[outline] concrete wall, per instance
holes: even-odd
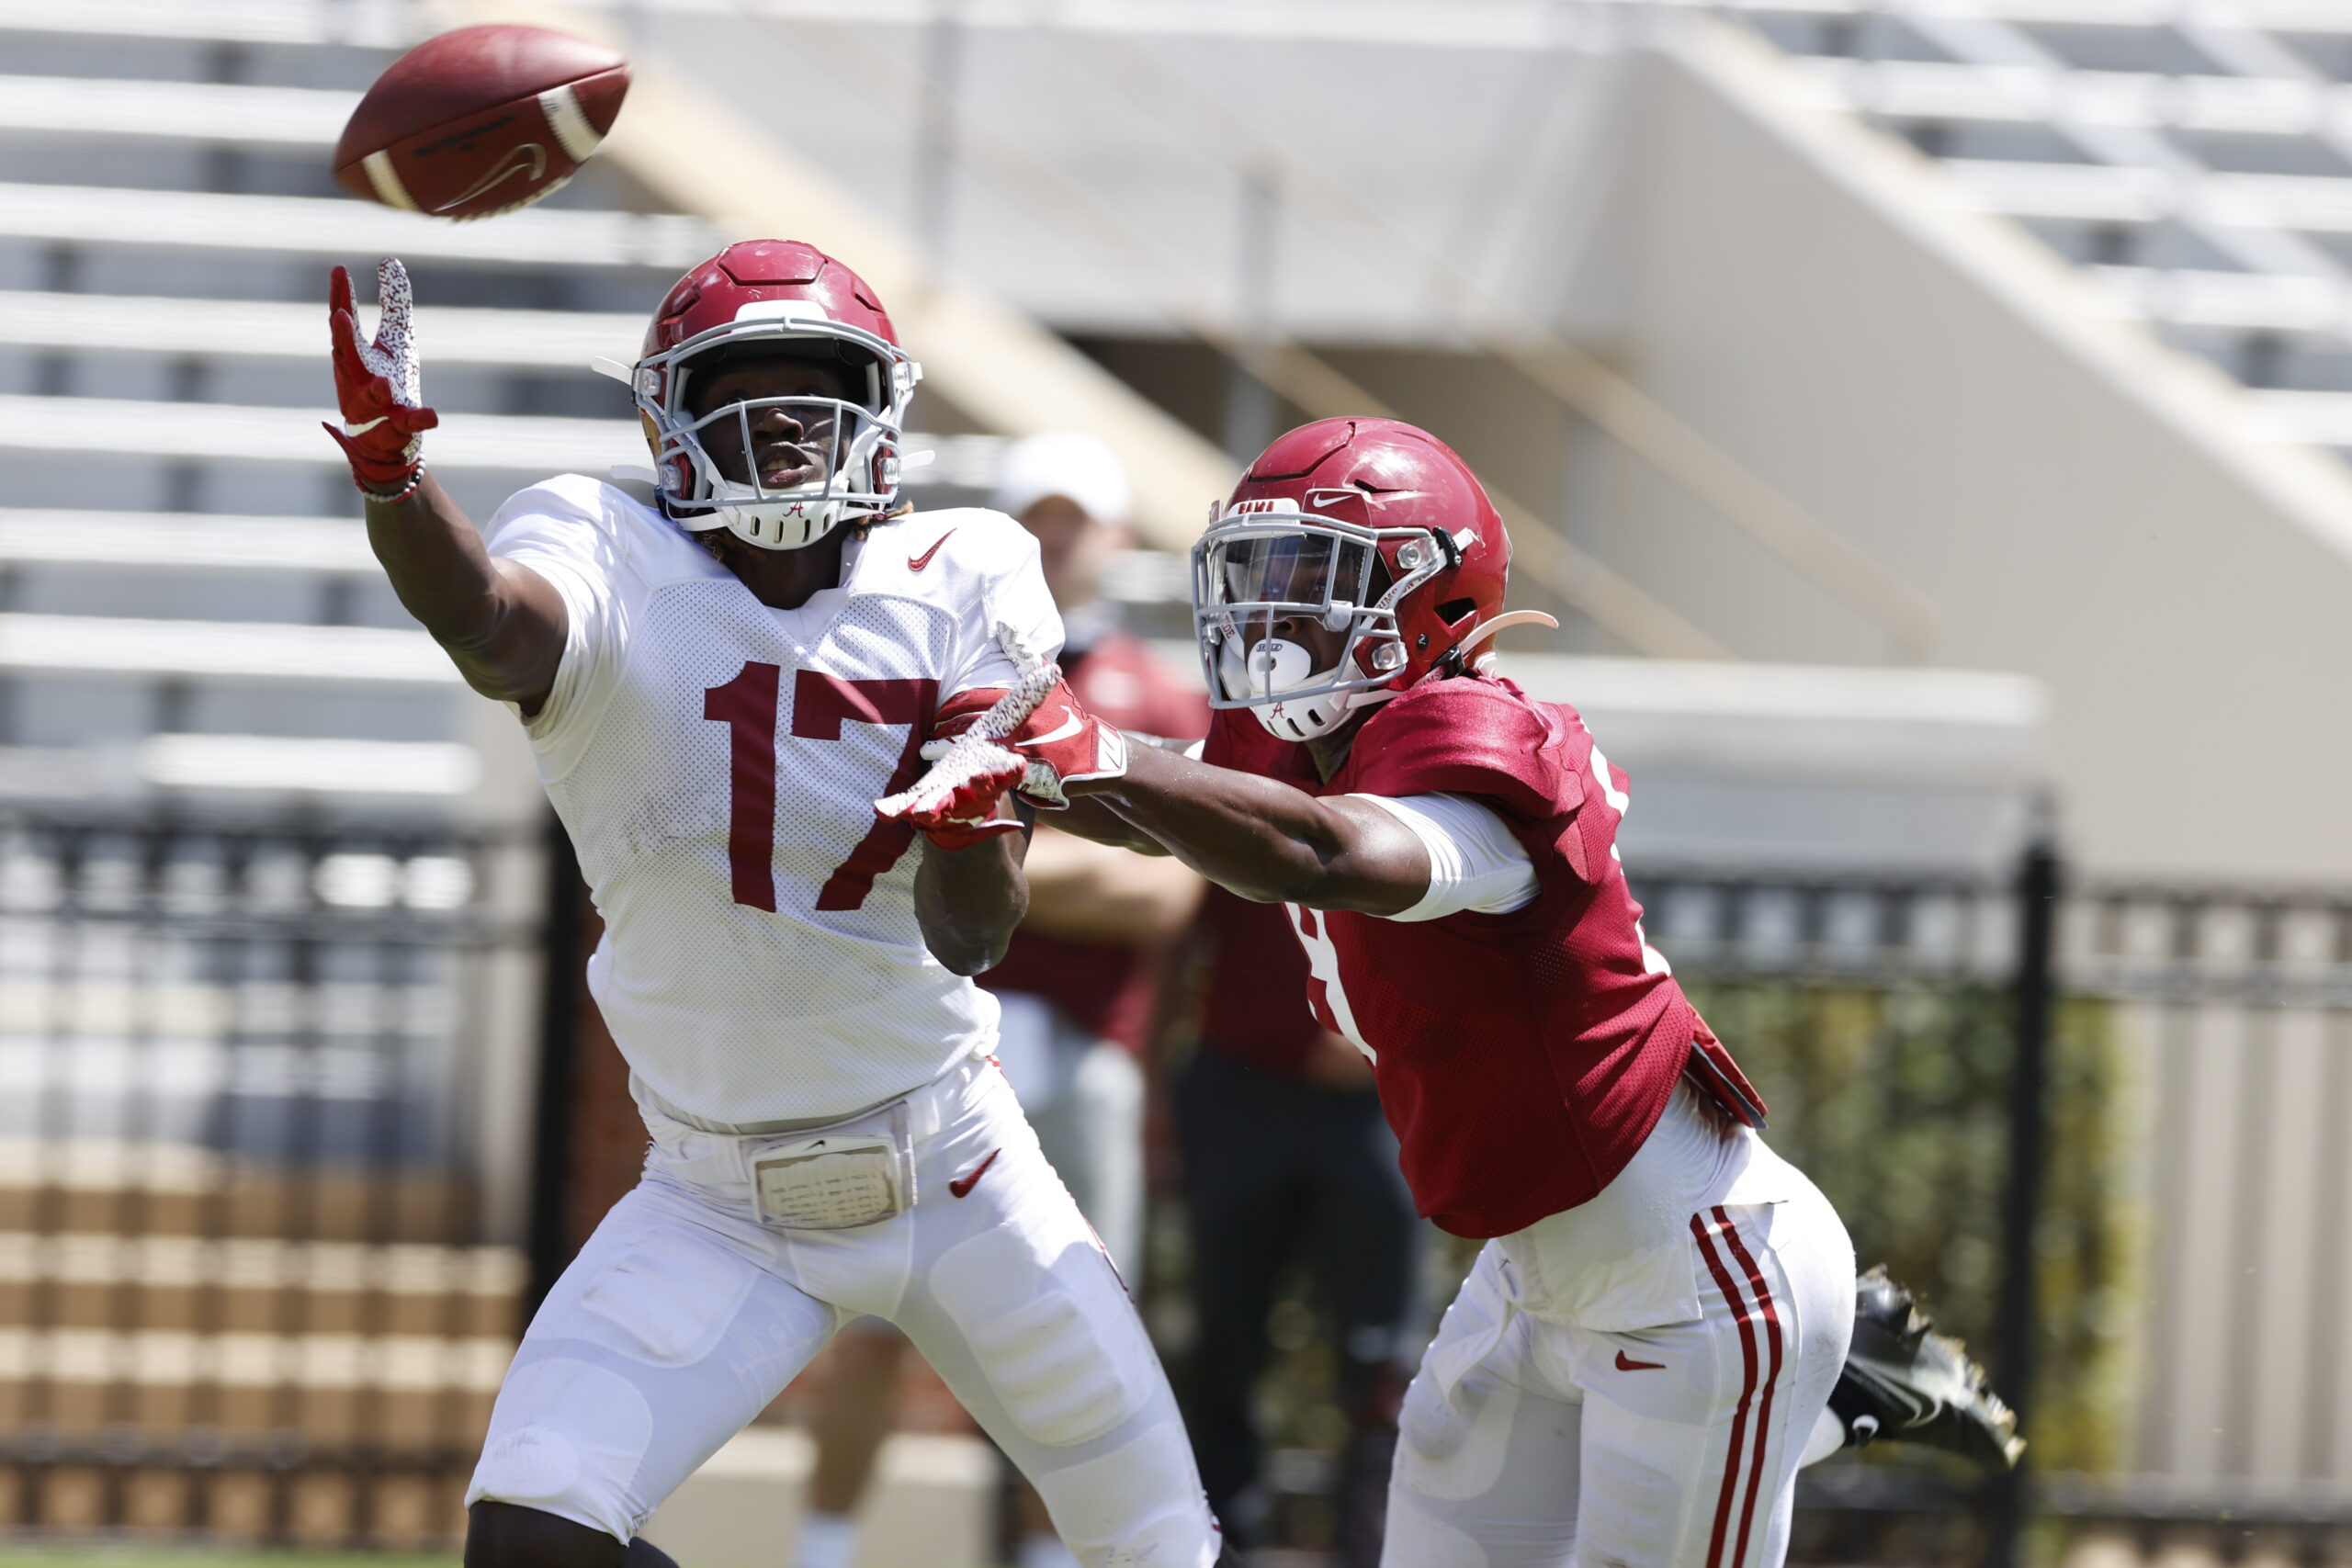
[[[2052,747],[2070,847],[2095,867],[2323,877],[2352,875],[2352,829],[2340,807],[2352,761],[2345,674],[2352,666],[2352,480],[2331,457],[2278,442],[2236,389],[2098,310],[2086,286],[2016,229],[1973,213],[1924,160],[1817,103],[1781,60],[1741,34],[1706,25],[1643,60],[1610,143],[1623,162],[1561,298],[1610,302],[1611,354],[1636,383],[1941,608],[1939,663],[2036,675],[2052,693]],[[1884,651],[1875,632],[1620,456],[1609,456],[1609,519],[1597,542],[1604,558],[1748,658],[1808,662],[1875,661]]]

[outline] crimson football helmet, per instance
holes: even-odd
[[[631,377],[632,392],[653,451],[657,489],[666,513],[689,531],[724,527],[754,545],[775,550],[806,547],[850,518],[888,513],[899,503],[903,419],[922,370],[899,345],[888,316],[865,283],[846,266],[808,244],[782,240],[739,242],[687,271],[659,305]],[[718,421],[736,422],[748,455],[754,415],[781,405],[830,441],[830,457],[820,476],[786,489],[763,486],[753,464],[741,480],[722,471],[705,446],[703,433]],[[811,396],[754,399],[725,405],[695,417],[687,396],[696,378],[734,358],[781,354],[834,362],[846,369],[857,395],[853,401]]]
[[[1430,678],[1483,669],[1492,657],[1481,649],[1502,625],[1551,619],[1531,612],[1500,614],[1512,549],[1499,515],[1467,465],[1439,439],[1409,424],[1387,419],[1327,419],[1281,436],[1257,458],[1192,550],[1194,625],[1214,708],[1248,707],[1276,738],[1300,742],[1333,731],[1353,713]],[[1311,621],[1345,637],[1334,660],[1319,670],[1305,644],[1276,632],[1283,622]]]

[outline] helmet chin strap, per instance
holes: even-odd
[[[1471,652],[1480,643],[1503,629],[1520,625],[1538,625],[1555,630],[1559,624],[1554,616],[1542,612],[1521,610],[1502,613],[1475,626],[1453,646],[1465,667],[1476,667]]]

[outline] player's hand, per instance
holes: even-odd
[[[1068,686],[1057,680],[1028,717],[1002,744],[1029,762],[1025,776],[1017,787],[1023,799],[1045,809],[1063,809],[1070,803],[1063,786],[1080,783],[1106,781],[1123,776],[1127,772],[1127,742],[1123,731],[1087,711]]]
[[[920,753],[934,764],[910,790],[875,802],[877,818],[910,822],[943,849],[963,850],[991,837],[1020,830],[1021,823],[1010,809],[1009,795],[1026,777],[1028,764],[1023,758],[976,735],[956,739],[933,739]]]
[[[1049,662],[1025,660],[1022,680],[1011,689],[975,689],[953,696],[934,718],[929,739],[919,753],[933,766],[907,791],[875,802],[877,817],[913,823],[945,847],[960,848],[993,833],[1018,830],[1018,821],[1005,814],[1005,797],[1016,791],[1031,803],[1055,809],[1066,807],[1065,784],[1120,776],[1126,768],[1125,739],[1119,730],[1085,711]]]
[[[1119,777],[1127,770],[1126,739],[1121,730],[1086,711],[1052,666],[1045,667],[1049,679],[1034,696],[1022,690],[974,689],[953,697],[940,710],[922,755],[937,764],[923,782],[937,791],[956,791],[963,804],[978,804],[1014,791],[1033,806],[1059,810],[1069,805],[1064,784]]]
[[[397,500],[413,491],[422,474],[421,432],[437,426],[437,414],[421,401],[421,363],[413,341],[413,288],[400,260],[387,257],[379,266],[379,319],[373,342],[361,334],[349,274],[339,265],[332,272],[330,301],[331,355],[343,427],[323,426],[344,449],[359,490],[377,500]]]

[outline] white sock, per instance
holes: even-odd
[[[1828,1457],[1844,1447],[1846,1435],[1844,1424],[1834,1411],[1825,1406],[1818,1415],[1807,1440],[1800,1461],[1800,1467],[1810,1466]]]
[[[1077,1560],[1056,1534],[1041,1533],[1027,1537],[1021,1544],[1018,1556],[1018,1568],[1079,1568]]]
[[[811,1510],[802,1517],[794,1558],[795,1568],[851,1568],[858,1542],[858,1527],[852,1516]]]

